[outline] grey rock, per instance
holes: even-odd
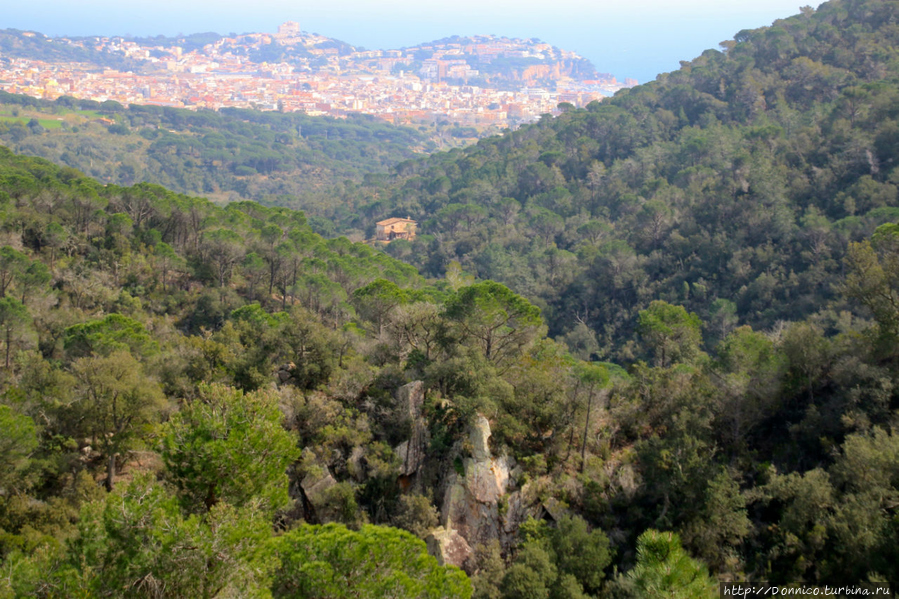
[[[470,428],[469,437],[472,448],[472,458],[476,461],[481,462],[491,459],[491,454],[489,447],[489,439],[491,435],[491,431],[489,422],[483,415],[478,414],[475,419]]]
[[[397,399],[404,413],[413,421],[422,416],[422,411],[424,400],[424,389],[422,381],[414,381],[399,388],[397,392]]]
[[[322,503],[322,495],[329,489],[338,484],[336,480],[327,468],[323,466],[322,473],[308,474],[301,483],[302,488],[309,500],[315,507],[319,507]]]
[[[397,391],[397,399],[403,415],[409,418],[411,429],[410,438],[393,449],[401,461],[400,475],[408,477],[414,474],[421,468],[425,461],[429,438],[427,424],[422,414],[424,399],[424,389],[422,381],[415,381],[403,386]]]
[[[438,527],[429,533],[425,540],[429,554],[436,558],[440,566],[453,565],[464,569],[473,557],[474,553],[468,542],[455,530]]]

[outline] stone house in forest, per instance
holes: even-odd
[[[388,242],[398,239],[414,240],[417,226],[417,222],[408,218],[390,218],[376,223],[376,240],[382,242]]]

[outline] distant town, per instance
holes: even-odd
[[[5,42],[0,47],[0,90],[53,100],[64,95],[82,99],[194,109],[251,108],[341,117],[352,111],[370,114],[394,124],[445,122],[482,129],[490,127],[513,127],[557,111],[561,102],[580,107],[638,83],[631,78],[619,83],[611,74],[597,73],[591,64],[578,55],[535,40],[512,39],[494,36],[456,37],[400,50],[361,50],[324,36],[303,32],[297,22],[285,22],[275,34],[259,33],[220,37],[199,47],[167,38],[128,39],[120,37],[50,38],[36,32],[14,32],[18,39],[42,50],[44,43],[61,50],[49,57],[42,52],[16,51],[25,45]],[[114,56],[130,68],[104,66],[83,56]]]

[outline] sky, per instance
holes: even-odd
[[[381,0],[374,2],[363,0],[85,0],[29,0],[25,2],[8,2],[0,14],[0,27],[33,30],[49,35],[173,35],[212,31],[220,33],[275,32],[279,23],[289,20],[298,21],[302,29],[371,49],[399,48],[454,35],[496,34],[510,37],[535,38],[589,58],[600,72],[608,72],[621,79],[629,76],[643,82],[656,78],[657,74],[677,69],[681,60],[690,60],[744,29],[769,25],[775,20],[796,14],[804,3],[798,0]]]

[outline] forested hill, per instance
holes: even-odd
[[[762,333],[729,321],[707,323],[678,305],[655,299],[634,318],[645,361],[623,367],[579,360],[547,336],[540,310],[496,281],[475,281],[452,264],[443,280],[426,282],[410,267],[366,246],[314,235],[302,214],[243,201],[220,207],[149,184],[106,187],[72,169],[0,150],[0,556],[2,597],[322,597],[378,599],[385,596],[451,598],[718,597],[714,579],[848,584],[897,578],[899,460],[896,379],[899,368],[899,225],[880,226],[871,240],[850,246],[838,294],[858,311],[827,312]],[[703,344],[705,325],[723,340]]]
[[[343,119],[226,108],[218,112],[134,105],[125,107],[114,101],[100,102],[65,97],[50,101],[0,92],[0,141],[19,153],[40,156],[62,165],[76,168],[107,184],[130,185],[143,181],[159,184],[182,193],[201,195],[220,201],[249,199],[282,203],[309,190],[350,180],[360,182],[366,174],[385,173],[395,164],[437,146],[416,129],[389,125],[364,114],[349,115]]]
[[[897,60],[899,2],[874,0],[836,0],[761,29],[742,31],[732,40],[648,84],[619,92],[614,98],[480,142],[475,146],[400,164],[393,178],[380,186],[348,189],[335,204],[335,217],[347,214],[346,204],[357,206],[357,216],[341,219],[345,228],[358,228],[387,214],[409,214],[423,223],[415,245],[400,242],[390,245],[389,252],[419,267],[425,275],[439,276],[452,259],[477,276],[503,282],[542,305],[553,335],[566,335],[589,352],[628,358],[635,314],[655,298],[680,303],[714,323],[740,322],[763,328],[813,313],[833,296],[848,243],[867,237],[878,224],[898,219],[899,67]]]
[[[316,235],[302,213],[240,201],[223,207],[152,184],[106,185],[69,167],[0,151],[0,597],[198,597],[570,599],[720,596],[716,580],[843,585],[899,579],[899,248],[895,55],[899,2],[832,2],[758,31],[630,93],[458,151],[402,163],[384,185],[345,183],[344,211],[366,204],[343,224],[362,229],[383,213],[418,215],[425,235],[381,249]]]

